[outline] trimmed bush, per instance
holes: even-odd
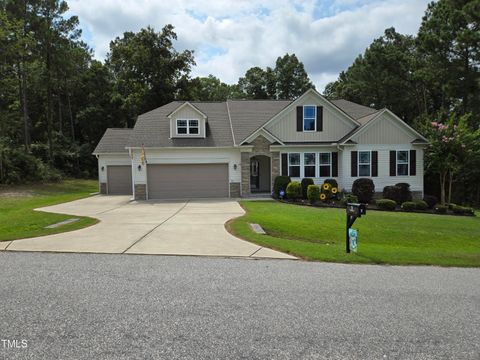
[[[275,179],[274,183],[273,196],[278,199],[280,191],[283,190],[286,194],[286,189],[288,185],[291,181],[290,177],[286,176],[277,176]]]
[[[402,202],[401,209],[405,211],[411,211],[416,210],[416,203],[412,201],[407,201],[403,203]]]
[[[357,199],[362,203],[367,203],[371,202],[372,199],[375,192],[375,188],[374,184],[372,180],[368,178],[359,178],[354,181],[352,188],[352,193],[359,198]]]
[[[338,184],[336,180],[337,179],[330,178],[326,178],[328,179],[325,179],[324,183],[330,184],[332,188],[337,188],[338,190]]]
[[[316,185],[309,185],[307,188],[307,197],[311,204],[313,204],[319,200],[320,194],[320,186]]]
[[[314,182],[312,178],[305,178],[301,180],[302,194],[303,199],[307,199],[307,192],[308,186],[313,185],[314,185]]]
[[[406,183],[398,183],[394,185],[398,188],[399,188],[399,192],[398,194],[400,203],[402,203],[412,201],[412,195],[410,189],[410,184]]]
[[[286,190],[286,195],[288,199],[295,200],[300,199],[302,196],[302,190],[301,183],[296,181],[295,181],[288,183]]]
[[[434,210],[436,213],[441,214],[446,214],[448,209],[448,207],[444,205],[437,205]]]
[[[438,202],[438,198],[436,196],[430,195],[425,195],[423,200],[428,204],[428,208],[431,209],[433,209]]]
[[[342,204],[346,205],[348,203],[358,203],[358,197],[352,194],[345,194],[342,200]]]
[[[415,205],[415,209],[418,210],[427,210],[429,208],[427,203],[423,200],[415,199],[417,200],[413,200],[413,202]]]
[[[401,204],[400,200],[399,191],[400,193],[400,188],[394,185],[390,185],[392,186],[385,186],[383,190],[383,198],[385,199],[389,199],[394,201],[398,204]]]
[[[452,205],[451,209],[454,214],[461,215],[474,215],[474,211],[472,208],[460,206],[459,205],[451,204]]]
[[[376,201],[376,203],[377,207],[382,210],[393,211],[395,210],[397,204],[396,203],[396,202],[390,199],[380,199]]]
[[[453,211],[453,208],[457,206],[459,206],[453,203],[449,203],[451,204],[448,204],[448,209]]]

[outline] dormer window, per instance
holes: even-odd
[[[198,135],[199,133],[199,120],[195,119],[179,119],[176,121],[177,127],[177,135]]]
[[[316,131],[316,106],[304,106],[303,109],[303,131]]]

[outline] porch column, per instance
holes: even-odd
[[[250,195],[250,152],[241,152],[241,192],[243,197]]]

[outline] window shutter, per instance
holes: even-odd
[[[392,150],[394,151],[390,151],[390,176],[396,176],[396,151]]]
[[[317,106],[316,117],[316,131],[318,132],[323,131],[323,107],[321,106]]]
[[[332,159],[332,172],[331,176],[334,177],[338,177],[338,152],[333,152],[331,153]]]
[[[410,150],[410,176],[415,176],[416,174],[416,150]]]
[[[288,154],[284,153],[283,152],[281,156],[282,168],[282,175],[284,176],[288,176]]]
[[[357,177],[358,161],[358,152],[356,151],[352,151],[351,154],[351,177]]]
[[[302,132],[303,130],[303,106],[297,106],[296,123],[297,121],[297,132]]]
[[[377,177],[378,175],[378,151],[372,151],[372,154],[371,173],[372,177]]]

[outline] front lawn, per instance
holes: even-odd
[[[429,214],[367,211],[367,215],[357,219],[353,227],[359,230],[358,253],[345,254],[345,234],[346,220],[345,209],[321,208],[294,205],[270,201],[242,201],[241,204],[247,212],[246,215],[230,222],[227,227],[235,235],[263,246],[279,250],[305,259],[349,263],[442,265],[447,266],[480,266],[480,218]],[[255,234],[250,228],[249,223],[259,223],[268,235]]]
[[[91,180],[67,180],[60,183],[23,186],[4,186],[0,187],[0,241],[18,239],[52,234],[79,229],[96,223],[98,221],[92,218],[50,213],[35,211],[33,209],[57,204],[74,200],[89,196],[90,193],[98,191],[98,185],[97,181]],[[44,229],[45,226],[60,222],[75,217],[81,219],[77,222],[51,229]]]

